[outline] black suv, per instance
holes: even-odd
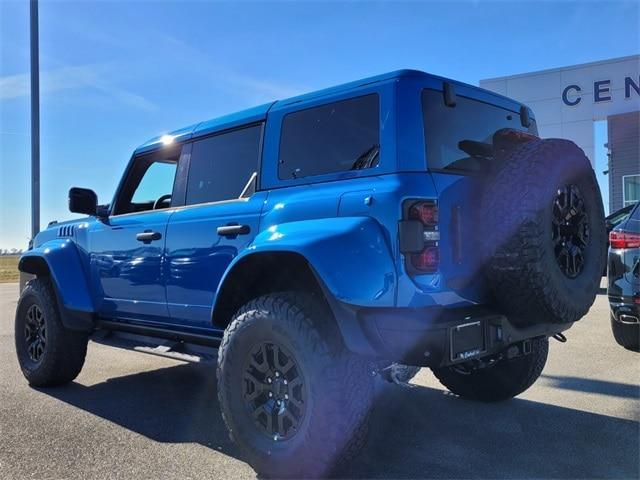
[[[608,294],[611,310],[611,321],[613,333],[617,343],[631,350],[640,351],[640,203],[637,203],[627,219],[610,232],[609,240],[610,244],[608,266]]]

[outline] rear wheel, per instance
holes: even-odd
[[[627,324],[617,321],[613,318],[611,318],[611,326],[614,337],[618,344],[629,350],[639,352],[640,350],[640,324]]]
[[[47,277],[32,280],[26,286],[21,295],[16,312],[15,325],[15,341],[17,356],[22,372],[31,385],[42,387],[54,386],[67,383],[75,379],[82,369],[85,360],[88,338],[86,333],[68,330],[62,325],[53,288]]]
[[[247,303],[235,316],[225,333],[218,357],[218,395],[224,420],[234,441],[252,467],[263,477],[317,477],[327,475],[335,465],[355,455],[365,443],[368,416],[372,397],[372,375],[365,360],[346,351],[326,309],[310,296],[296,293],[282,293],[263,296]]]
[[[495,365],[473,370],[462,367],[446,367],[433,369],[434,374],[443,385],[453,393],[468,399],[489,402],[501,401],[514,397],[528,389],[539,377],[545,365],[548,353],[548,338],[537,338],[531,340],[531,353],[508,360],[502,360]]]

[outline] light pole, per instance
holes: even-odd
[[[40,227],[40,143],[39,100],[39,46],[38,23],[38,0],[30,0],[30,70],[31,92],[31,238],[33,239],[39,231]]]

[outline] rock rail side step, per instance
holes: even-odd
[[[216,347],[212,345],[204,345],[192,343],[181,340],[164,339],[152,336],[144,335],[136,333],[106,329],[99,329],[90,337],[92,341],[104,345],[159,356],[189,363],[208,364],[215,364],[217,361],[218,351]]]

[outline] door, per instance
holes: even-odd
[[[200,329],[212,329],[211,312],[218,284],[227,268],[238,252],[247,247],[258,232],[260,215],[266,196],[266,192],[255,192],[260,152],[262,124],[239,128],[192,142],[188,178],[186,185],[185,206],[175,210],[169,221],[167,231],[166,254],[167,284],[166,288],[169,313],[173,323]]]
[[[172,211],[172,196],[181,147],[177,146],[157,153],[143,155],[133,158],[118,193],[110,217],[94,224],[89,236],[90,259],[92,278],[99,302],[99,314],[105,318],[135,320],[158,323],[166,323],[168,316],[163,265],[167,224]]]

